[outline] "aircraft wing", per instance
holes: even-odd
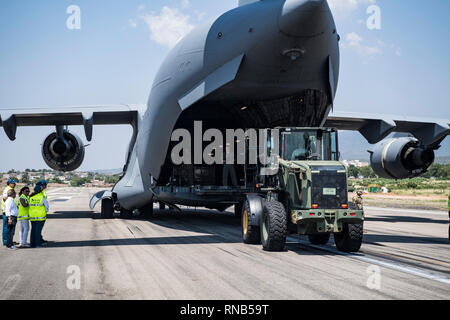
[[[323,125],[326,127],[333,127],[342,130],[359,131],[367,140],[371,144],[375,144],[381,141],[394,132],[411,134],[425,145],[430,147],[437,146],[450,134],[450,119],[436,119],[414,118],[403,116],[362,114],[343,112],[332,112]]]
[[[0,125],[4,130],[9,139],[13,141],[16,137],[17,127],[26,126],[53,126],[84,125],[87,140],[91,142],[93,127],[95,125],[112,125],[129,124],[133,126],[135,131],[137,130],[138,109],[140,110],[145,106],[137,105],[111,105],[109,106],[89,106],[71,107],[49,108],[21,109],[0,109]]]

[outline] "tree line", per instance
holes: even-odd
[[[450,164],[433,164],[425,174],[421,175],[421,177],[426,178],[446,179],[450,179]],[[357,178],[361,177],[366,178],[377,178],[377,176],[373,170],[371,166],[363,167],[359,168],[351,165],[348,169],[348,176],[351,177]]]

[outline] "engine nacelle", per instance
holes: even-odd
[[[371,153],[371,165],[374,171],[379,177],[391,179],[400,179],[413,178],[419,176],[427,171],[429,167],[433,164],[435,157],[434,150],[432,149],[421,146],[420,142],[416,139],[408,137],[385,140],[376,145]]]
[[[54,170],[66,172],[73,171],[79,168],[83,162],[85,153],[85,149],[84,145],[79,137],[71,133],[64,131],[61,137],[58,137],[57,133],[50,134],[45,140],[42,147],[42,155],[47,165]]]

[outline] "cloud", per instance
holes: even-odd
[[[131,19],[129,19],[129,24],[132,28],[136,28],[137,26],[137,22],[135,20]]]
[[[140,17],[148,26],[150,30],[150,38],[160,45],[168,48],[172,48],[186,35],[195,27],[189,22],[190,16],[184,14],[178,9],[165,6],[163,7],[159,15],[154,13],[142,15]],[[183,1],[184,4],[189,4],[188,1]]]
[[[367,46],[363,44],[363,39],[361,36],[354,32],[347,34],[346,39],[344,45],[343,43],[344,48],[349,48],[354,50],[360,55],[364,57],[366,57],[376,55],[381,55],[383,52],[381,48],[385,44],[379,41],[377,46]]]
[[[182,0],[181,4],[181,8],[184,9],[188,8],[190,7],[190,3],[189,0]]]

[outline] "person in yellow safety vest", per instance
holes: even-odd
[[[48,185],[47,181],[43,180],[40,180],[37,184],[42,186],[42,193],[43,193],[45,198],[48,200],[47,193],[46,194],[46,189]]]
[[[48,184],[45,180],[41,180],[36,184],[39,185],[42,187],[42,192],[47,201],[48,201],[48,197],[46,191],[46,187],[47,189]],[[49,242],[47,241],[42,238],[41,239],[41,243],[44,244]],[[45,223],[44,221],[44,225],[41,227],[44,227]]]
[[[30,196],[30,191],[29,187],[25,187],[20,190],[19,194],[19,198],[17,202],[18,207],[19,211],[18,220],[20,223],[20,243],[19,248],[24,248],[29,247],[27,241],[29,230],[29,205],[30,201],[29,194]]]
[[[3,219],[2,238],[2,242],[4,246],[6,246],[7,240],[7,229],[8,229],[6,216],[4,206],[5,208],[5,201],[7,200],[8,196],[8,191],[10,190],[14,190],[16,185],[16,181],[13,179],[9,179],[7,182],[7,186],[4,190],[2,196],[1,203],[1,207]]]
[[[49,210],[49,205],[47,200],[42,192],[42,185],[36,185],[34,189],[35,192],[30,196],[29,209],[29,214],[31,225],[30,243],[32,248],[37,248],[41,247],[42,234],[42,230],[44,223],[46,220],[47,213]]]

